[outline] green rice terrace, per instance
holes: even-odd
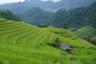
[[[74,35],[69,31],[63,28],[53,28],[55,27],[49,28],[51,27],[42,28],[30,25],[22,22],[18,22],[7,20],[0,20],[0,64],[96,64],[96,47],[92,44],[84,40],[79,38]],[[72,53],[67,53],[69,52],[60,49],[53,46],[47,44],[53,44],[57,38],[59,39],[62,44],[66,44],[72,46],[73,50],[72,49]]]

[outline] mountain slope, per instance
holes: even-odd
[[[40,26],[44,25],[48,25],[52,22],[51,17],[53,14],[52,12],[46,11],[43,10],[37,7],[33,7],[35,8],[32,8],[29,10],[18,16],[25,21],[25,22],[30,23],[34,25],[39,25],[37,26],[42,25]]]
[[[21,2],[8,4],[0,5],[0,9],[1,8],[7,9],[13,12],[17,15],[21,17],[21,19],[22,19],[27,22],[30,23],[37,25],[40,24],[40,25],[44,25],[48,24],[49,26],[49,24],[53,25],[57,27],[70,27],[75,28],[73,27],[79,28],[86,25],[91,24],[95,24],[95,22],[96,18],[95,20],[96,13],[95,15],[96,7],[96,3],[93,2],[96,2],[96,0],[73,0],[75,1],[71,0],[63,0],[59,2],[55,3],[51,1],[44,2],[39,0],[27,0],[23,2]],[[56,12],[56,10],[60,10],[55,13],[52,13],[55,9]],[[71,9],[68,11],[66,11],[66,9]],[[33,11],[34,9],[35,7],[35,11],[35,12]],[[52,12],[47,12],[51,10]],[[40,9],[36,9],[36,8],[38,8]],[[95,4],[92,4],[93,3]],[[90,5],[91,4],[93,5]]]
[[[75,32],[74,30],[74,34],[90,42],[96,45],[96,41],[95,43],[96,39],[95,41],[96,32],[96,28],[95,28],[91,26],[86,26],[84,27],[83,27],[79,29],[78,28]]]
[[[75,31],[74,33],[82,38],[86,39],[90,39],[96,35],[96,29],[91,26],[87,26],[83,27]]]
[[[44,10],[57,10],[62,8],[65,9],[70,9],[83,6],[87,6],[93,3],[94,2],[96,2],[96,0],[73,0],[75,1],[71,0],[61,0],[61,1],[56,3],[51,1],[51,0],[44,2],[40,0],[26,0],[23,2],[16,3],[4,4],[5,5],[0,5],[0,8],[3,8],[11,10],[11,11],[16,13],[19,14],[23,12],[24,11],[26,11],[33,7],[38,7]],[[37,6],[37,4],[38,4],[38,5]],[[19,11],[19,12],[18,13],[18,11]]]
[[[95,64],[96,62],[96,61],[93,60],[96,60],[96,54],[95,56],[96,51],[95,46],[91,44],[86,41],[79,38],[73,38],[73,36],[69,33],[68,32],[70,31],[68,31],[63,29],[53,28],[41,28],[34,26],[32,26],[32,25],[20,22],[15,22],[7,20],[4,21],[0,20],[0,63],[3,64],[14,64],[12,63],[17,64],[59,64],[57,63],[68,64],[70,61],[73,64],[87,64],[85,63],[90,64]],[[49,45],[46,44],[49,43],[53,43],[57,37],[61,40],[62,43],[65,43],[70,45],[75,46],[74,51],[73,49],[72,54],[70,54],[63,50],[61,50],[57,48],[53,47]],[[68,33],[69,34],[69,36],[67,35]],[[67,34],[65,35],[63,35],[63,34]],[[61,32],[62,34],[61,36]],[[57,32],[59,33],[56,33]]]
[[[7,10],[0,9],[0,18],[2,18],[10,20],[20,20],[20,18],[13,13],[11,11]]]
[[[21,3],[23,2],[21,2],[17,2],[19,3],[14,3],[1,5],[0,6],[1,9],[7,9],[15,13],[16,14],[21,14],[25,12],[33,7],[33,5],[26,2]]]
[[[80,28],[84,26],[91,25],[94,27],[96,27],[95,23],[96,25],[96,17],[95,19],[96,15],[96,12],[95,14],[96,10],[96,3],[93,4],[87,7],[79,7],[72,9],[68,11],[66,11],[63,9],[61,9],[54,14],[53,17],[53,24],[58,27],[63,27],[76,28]]]
[[[89,6],[87,7],[79,7],[72,9],[68,11],[63,9],[58,10],[57,12],[53,12],[45,11],[40,8],[36,7],[32,8],[24,13],[18,16],[22,17],[20,18],[26,21],[24,22],[27,22],[38,26],[39,25],[43,26],[41,25],[48,25],[46,26],[51,25],[52,25],[56,27],[67,27],[76,29],[80,28],[84,26],[91,25],[94,27],[96,27],[95,23],[96,25],[96,18],[95,20],[96,15],[95,10],[96,12],[96,3],[94,3]]]

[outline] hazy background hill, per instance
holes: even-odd
[[[46,11],[37,7],[32,8],[24,13],[20,15],[17,16],[20,16],[24,21],[25,19],[25,22],[31,23],[35,25],[40,25],[43,26],[41,25],[45,26],[43,25],[49,26],[47,25],[52,25],[56,27],[63,27],[74,28],[78,29],[76,28],[80,28],[84,26],[91,25],[94,27],[96,27],[95,25],[96,23],[96,17],[95,19],[96,15],[96,12],[95,14],[96,8],[96,3],[94,3],[86,7],[79,7],[68,10],[62,9],[57,10],[59,11],[54,12],[50,11]]]
[[[92,25],[94,28],[96,23],[96,17],[95,19],[96,15],[96,12],[95,14],[96,10],[96,3],[93,4],[87,7],[79,7],[72,9],[68,11],[64,10],[66,9],[61,9],[54,14],[53,19],[55,20],[53,20],[55,24],[55,26],[62,27],[69,27],[78,28],[88,25]]]
[[[27,10],[28,10],[33,7],[38,7],[44,10],[52,10],[50,11],[61,9],[61,8],[69,10],[67,9],[71,9],[76,7],[87,6],[93,3],[94,2],[96,2],[96,0],[62,0],[59,2],[53,2],[50,0],[45,2],[40,0],[26,0],[23,2],[13,3],[0,5],[0,8],[5,8],[10,10],[16,13],[20,13],[25,12]],[[18,12],[18,11],[19,11],[20,12]]]
[[[95,22],[96,18],[95,20],[96,15],[95,10],[96,12],[96,3],[93,2],[96,2],[96,0],[62,0],[58,2],[54,2],[50,0],[50,1],[33,0],[26,0],[23,2],[14,3],[4,4],[0,5],[0,8],[7,9],[11,11],[21,18],[23,20],[26,22],[36,25],[45,25],[49,26],[47,25],[52,25],[56,27],[65,27],[78,28],[91,24],[93,24],[94,27],[95,25],[94,26]],[[93,3],[95,4],[92,4]]]
[[[40,26],[41,24],[41,26],[50,25],[52,21],[52,18],[53,12],[45,11],[37,7],[33,7],[35,8],[32,8],[24,13],[20,15],[18,15],[21,19],[28,23],[30,23],[34,25]]]
[[[23,2],[13,3],[0,5],[0,8],[7,9],[11,11],[21,18],[23,20],[28,23],[30,23],[36,25],[42,25],[40,26],[44,25],[42,26],[46,25],[49,26],[47,25],[52,25],[56,27],[65,27],[78,28],[89,25],[90,24],[92,24],[95,28],[95,22],[96,18],[95,20],[96,15],[95,10],[96,12],[96,3],[94,3],[96,0],[62,0],[58,2],[47,1],[45,2],[46,1],[36,0],[26,0]]]
[[[69,26],[74,27],[78,27],[78,23],[79,24],[83,23],[84,26],[86,23],[85,21],[89,20],[86,18],[85,17],[87,9],[84,8],[86,7],[95,2],[96,2],[96,0],[62,0],[58,2],[54,2],[50,0],[49,1],[35,0],[25,0],[24,2],[20,2],[14,3],[4,4],[0,5],[0,8],[3,9],[7,9],[11,11],[17,15],[23,20],[26,22],[31,23],[35,25],[53,25],[59,27],[64,27],[66,26],[71,27]],[[74,17],[77,15],[76,14],[81,16],[78,17]],[[95,8],[94,6],[93,10]],[[75,26],[73,25],[76,24]],[[92,8],[91,6],[90,8]],[[59,14],[59,18],[58,16]],[[77,8],[78,7],[80,8]],[[74,9],[75,8],[77,9]],[[70,10],[71,9],[73,10]],[[70,11],[67,11],[68,10]]]

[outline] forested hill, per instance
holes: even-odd
[[[0,5],[0,8],[3,8],[11,10],[13,12],[17,13],[17,14],[20,13],[19,14],[28,10],[34,7],[38,7],[44,10],[57,10],[62,8],[63,9],[70,9],[78,7],[87,6],[95,2],[96,2],[96,0],[62,0],[58,2],[56,2],[56,3],[51,1],[51,0],[45,2],[41,0],[26,0],[23,2],[13,3]],[[18,11],[19,11],[19,12],[18,12]]]
[[[18,16],[22,17],[20,18],[26,21],[24,22],[27,22],[38,26],[42,25],[40,26],[47,25],[45,26],[52,25],[56,27],[63,27],[76,28],[80,28],[84,26],[91,25],[94,27],[95,27],[96,21],[96,17],[95,19],[96,15],[96,12],[95,14],[96,8],[96,3],[92,4],[87,7],[79,7],[66,11],[68,10],[62,9],[61,9],[56,12],[45,11],[37,7],[32,8],[24,13]]]
[[[10,20],[20,20],[20,18],[10,11],[8,10],[0,9],[0,18],[2,18]]]
[[[56,12],[54,12],[46,11],[38,7],[34,7],[34,6],[28,10],[29,9],[26,10],[23,10],[30,6],[29,5],[23,6],[24,4],[22,6],[20,5],[17,6],[16,8],[14,7],[14,10],[13,9],[14,13],[17,9],[18,11],[19,13],[21,9],[21,11],[22,11],[22,14],[18,14],[17,12],[17,14],[20,18],[26,22],[39,26],[45,25],[49,26],[47,25],[52,25],[56,27],[67,27],[71,28],[69,27],[74,28],[78,28],[89,25],[89,24],[93,26],[94,28],[96,23],[96,21],[95,23],[96,19],[95,16],[96,18],[96,12],[95,14],[96,8],[96,3],[94,3],[86,7],[79,7],[68,10],[68,11],[64,9],[61,9]],[[10,13],[9,8],[10,8],[11,5],[10,3],[10,5],[8,4],[9,5],[8,7],[9,10],[8,11],[6,11]],[[14,3],[13,3],[15,7],[16,5],[19,4],[22,4],[20,3],[15,4]],[[11,14],[6,14],[8,15],[12,15],[14,16],[14,14],[12,14],[12,11]],[[6,5],[5,9],[7,7]],[[19,8],[20,8],[19,11],[18,8]],[[13,7],[13,6],[12,6],[11,8]],[[25,8],[24,7],[26,7],[26,8]]]
[[[67,11],[63,9],[61,9],[55,13],[53,17],[54,21],[55,22],[53,22],[55,26],[64,27],[69,27],[78,28],[88,25],[92,25],[94,28],[96,25],[95,26],[96,22],[96,17],[95,19],[96,15],[96,12],[95,14],[96,10],[96,3],[93,4],[87,7],[77,7],[79,8],[72,9],[68,11]]]

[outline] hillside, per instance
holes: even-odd
[[[1,9],[0,10],[0,18],[2,18],[10,20],[20,20],[20,18],[10,11],[9,10]]]
[[[32,25],[21,22],[15,22],[8,20],[0,20],[0,63],[3,64],[71,64],[69,63],[74,64],[96,64],[96,50],[95,46],[84,40],[79,38],[75,37],[74,36],[72,33],[65,29],[52,28],[48,27],[50,28],[41,28],[34,26],[32,26]],[[70,54],[63,50],[56,48],[52,46],[48,45],[48,43],[54,43],[54,42],[56,38],[60,39],[61,42],[69,45],[73,46],[73,49],[72,54]]]
[[[52,25],[56,27],[66,27],[73,28],[77,29],[87,25],[92,24],[95,28],[96,26],[95,27],[96,21],[95,23],[96,19],[96,12],[95,14],[96,8],[96,0],[78,0],[74,1],[76,0],[72,1],[68,0],[63,0],[57,3],[55,3],[51,1],[44,2],[39,0],[27,0],[23,2],[21,2],[8,4],[0,5],[1,10],[2,8],[7,9],[13,12],[14,13],[27,23],[30,23],[34,25],[38,25],[36,26],[41,25],[41,26],[44,25]],[[50,10],[52,6],[53,6],[52,10]],[[70,10],[66,10],[67,7]],[[86,4],[84,3],[83,5],[83,2],[86,2]],[[70,4],[71,3],[73,4]],[[59,5],[56,5],[57,4]]]
[[[66,9],[61,9],[56,12],[53,16],[53,22],[54,26],[59,27],[63,27],[76,28],[76,29],[89,25],[93,25],[91,26],[96,27],[96,17],[95,19],[96,15],[96,12],[95,14],[96,10],[96,3],[94,3],[92,4],[87,7],[79,7],[72,9],[68,11],[64,10]]]
[[[33,7],[35,8],[32,8],[29,10],[20,15],[18,15],[19,17],[27,23],[30,23],[34,25],[39,25],[37,26],[41,25],[41,26],[50,24],[52,21],[51,22],[51,17],[53,13],[48,11],[45,11],[37,7]]]
[[[17,13],[17,14],[21,14],[22,12],[26,12],[26,11],[31,9],[33,7],[38,7],[44,10],[53,10],[51,11],[57,10],[62,8],[63,9],[70,9],[78,7],[87,6],[95,2],[96,2],[96,0],[73,0],[75,1],[71,0],[62,0],[58,2],[54,2],[51,0],[46,0],[46,2],[43,1],[45,0],[26,0],[23,2],[12,3],[0,5],[0,8],[3,8],[11,10],[13,12]],[[37,6],[37,4],[38,4],[38,5]],[[20,12],[18,12],[18,11],[19,11]]]
[[[91,38],[95,43],[96,45],[96,36],[92,38]]]
[[[50,11],[46,11],[40,8],[36,7],[34,7],[30,9],[25,12],[23,11],[25,13],[19,14],[17,14],[19,17],[27,23],[30,23],[34,25],[41,26],[39,25],[43,26],[41,25],[48,25],[46,26],[51,25],[52,25],[56,27],[62,27],[60,28],[65,27],[77,29],[85,26],[92,25],[94,27],[96,27],[95,23],[96,25],[96,17],[95,19],[96,15],[96,12],[95,14],[96,8],[96,3],[94,3],[86,7],[80,7],[74,8],[69,10],[61,9],[55,12]]]
[[[74,30],[74,34],[86,40],[92,42],[90,43],[96,44],[95,40],[96,42],[95,38],[96,34],[96,28],[95,28],[91,26],[86,26],[84,27],[83,27],[79,29],[78,28],[75,32]]]
[[[86,39],[90,39],[96,35],[96,29],[91,26],[87,26],[83,27],[75,31],[74,34],[75,34],[81,37],[82,38]]]

